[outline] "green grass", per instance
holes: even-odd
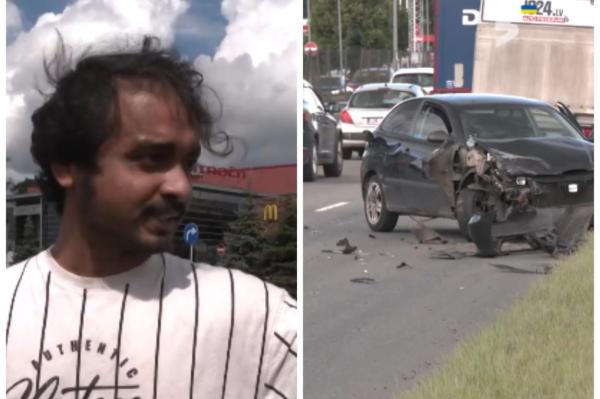
[[[459,345],[440,369],[413,391],[399,395],[397,399],[528,399],[563,398],[568,399],[593,398],[593,237],[591,233],[585,243],[576,254],[566,258],[553,268],[551,274],[534,284],[525,296],[503,314],[489,327]]]

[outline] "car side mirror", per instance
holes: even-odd
[[[446,141],[449,137],[449,135],[446,131],[440,130],[436,130],[428,134],[427,139],[428,142],[437,143],[442,143]]]
[[[370,145],[374,140],[374,136],[373,132],[369,130],[364,130],[363,133],[365,141]]]

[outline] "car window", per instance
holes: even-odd
[[[548,110],[541,108],[531,108],[531,115],[538,130],[544,133],[544,135],[557,137],[564,136],[566,131],[573,130],[573,126],[569,122],[565,120],[564,116],[553,110]]]
[[[356,92],[351,98],[349,106],[351,108],[391,108],[398,103],[415,96],[412,92],[408,91],[385,88],[380,88],[382,89]]]
[[[407,101],[407,102],[400,104],[389,113],[382,122],[381,128],[386,134],[395,136],[402,135],[409,135],[411,126],[421,101]]]
[[[437,131],[443,131],[450,135],[451,131],[448,121],[448,118],[442,110],[436,107],[430,106],[426,106],[421,112],[417,121],[413,136],[421,139],[426,140],[430,133]]]
[[[497,105],[464,107],[460,112],[460,117],[466,137],[471,136],[482,139],[511,139],[535,137],[573,137],[580,138],[578,132],[557,112],[550,108],[519,105],[512,105],[501,104]]]
[[[319,99],[315,94],[312,89],[308,87],[304,87],[303,92],[303,98],[305,107],[310,113],[314,113],[319,111],[323,111],[324,109],[323,105]]]
[[[393,83],[403,83],[414,84],[427,87],[428,86],[433,86],[433,75],[426,73],[414,73],[410,74],[403,74],[395,75],[393,79]]]
[[[333,90],[340,89],[343,85],[341,81],[341,77],[322,77],[319,81],[319,88],[322,90]]]
[[[372,83],[379,83],[388,82],[390,74],[388,70],[357,70],[354,74],[351,81],[357,84]]]

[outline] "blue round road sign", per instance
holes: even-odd
[[[185,225],[183,235],[184,241],[189,245],[195,245],[198,240],[199,236],[199,231],[198,226],[194,223],[189,223]]]

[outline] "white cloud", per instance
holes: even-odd
[[[222,12],[229,21],[224,38],[212,60],[206,56],[199,57],[194,64],[204,74],[206,83],[216,91],[223,105],[223,115],[217,126],[247,144],[247,154],[243,154],[243,145],[234,141],[235,155],[224,160],[212,157],[202,158],[203,163],[235,164],[240,165],[290,164],[296,163],[296,60],[296,38],[300,28],[294,30],[294,22],[299,21],[294,0],[223,0]]]
[[[47,13],[40,16],[32,29],[26,32],[21,32],[7,48],[7,153],[11,155],[11,160],[8,166],[9,172],[15,175],[33,173],[37,171],[29,152],[31,128],[30,115],[42,102],[42,98],[36,89],[43,88],[45,80],[42,67],[43,56],[52,54],[57,40],[56,29],[60,30],[65,42],[73,51],[74,58],[90,47],[97,51],[115,45],[124,46],[129,42],[135,42],[144,34],[150,33],[160,38],[165,45],[171,45],[174,39],[174,25],[177,18],[189,8],[189,0],[79,0],[68,6],[59,14]],[[10,15],[11,2],[7,7]]]
[[[248,150],[246,155],[239,141],[235,143],[236,153],[227,159],[207,158],[210,163],[225,165],[255,165],[296,163],[296,31],[295,0],[223,0],[222,11],[228,21],[226,34],[213,59],[207,56],[199,56],[194,63],[204,75],[208,86],[216,91],[223,105],[223,114],[217,126],[244,141]],[[179,18],[189,8],[189,0],[77,0],[59,14],[48,13],[40,16],[32,29],[19,35],[7,48],[7,153],[12,157],[8,167],[9,175],[16,176],[35,173],[36,169],[29,152],[31,129],[30,115],[44,101],[36,89],[45,81],[42,69],[43,56],[52,54],[56,43],[56,29],[60,30],[66,43],[73,48],[75,58],[90,46],[94,49],[110,48],[117,41],[123,43],[123,36],[132,41],[149,32],[161,38],[165,45],[173,44],[175,29],[181,28]]]
[[[6,24],[8,29],[16,29],[20,30],[22,28],[22,24],[21,13],[19,9],[11,0],[6,3]]]
[[[271,54],[280,54],[287,49],[290,43],[295,43],[300,31],[300,24],[297,1],[292,0],[223,0],[222,7],[222,13],[228,19],[229,23],[226,29],[226,35],[218,49],[218,56],[231,60],[242,54],[250,54],[254,64],[267,60]]]

